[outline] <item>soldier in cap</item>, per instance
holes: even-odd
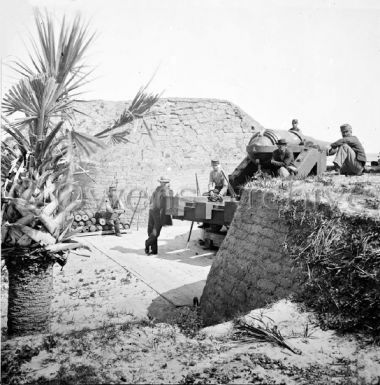
[[[119,216],[123,211],[124,213],[124,207],[120,199],[117,197],[116,192],[116,187],[112,186],[110,186],[108,196],[105,203],[106,203],[106,211],[110,214],[110,218],[114,225],[115,234],[116,236],[121,237],[120,228],[120,221]]]
[[[173,195],[170,189],[170,180],[166,178],[162,177],[157,181],[161,184],[155,189],[152,195],[150,201],[150,205],[148,223],[148,237],[145,243],[145,254],[152,254],[156,255],[158,252],[158,243],[157,241],[161,230],[163,226],[172,225],[172,220],[170,215],[166,215],[166,198]]]
[[[210,173],[209,179],[208,190],[208,195],[211,196],[214,194],[221,198],[226,195],[228,189],[228,185],[224,172],[221,167],[219,160],[212,160],[211,162],[212,170]]]
[[[287,143],[285,139],[281,139],[276,142],[278,148],[272,153],[272,157],[271,162],[272,165],[275,169],[277,175],[283,178],[290,176],[291,173],[297,173],[297,169],[294,164],[294,158],[293,154],[287,147]]]
[[[342,138],[331,144],[327,151],[327,155],[335,155],[334,164],[336,170],[345,175],[361,175],[364,169],[366,162],[366,155],[363,146],[357,137],[352,135],[352,127],[348,124],[344,124],[340,126]]]
[[[294,131],[298,132],[301,130],[298,127],[298,119],[293,119],[292,122],[292,127],[288,130],[290,131]]]

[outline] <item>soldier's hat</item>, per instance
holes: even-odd
[[[116,186],[110,186],[109,188],[109,192],[110,191],[116,190],[115,191],[117,190]]]
[[[292,122],[292,124],[298,123],[298,119],[293,119]]]
[[[340,129],[344,129],[344,128],[348,129],[352,131],[352,126],[350,124],[346,123],[344,125],[343,123],[340,127]]]
[[[284,139],[279,139],[276,144],[279,145],[287,145],[287,141]]]
[[[211,160],[211,164],[212,166],[217,165],[221,164],[220,163],[219,160]]]
[[[170,183],[170,179],[166,178],[162,176],[161,176],[159,180],[157,181],[160,183]]]

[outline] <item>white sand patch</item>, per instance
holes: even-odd
[[[244,344],[240,342],[235,343],[231,353],[242,354],[248,351],[253,351],[258,354],[263,354],[274,360],[280,360],[300,368],[306,368],[312,365],[328,366],[339,365],[345,360],[352,362],[352,370],[356,372],[359,380],[366,384],[380,378],[380,347],[373,346],[361,347],[358,341],[352,336],[339,336],[332,330],[325,331],[320,329],[315,323],[313,314],[308,312],[301,312],[295,304],[285,299],[277,302],[268,308],[256,309],[247,314],[244,319],[252,324],[263,326],[254,319],[261,319],[270,326],[276,325],[289,345],[300,350],[302,355],[294,354],[288,350],[270,343],[252,342]],[[210,338],[223,338],[230,337],[233,332],[233,325],[231,321],[202,329],[201,334]]]
[[[22,371],[27,374],[20,384],[30,381],[39,377],[53,378],[59,373],[79,373],[84,367],[97,374],[98,382],[155,383],[179,383],[186,375],[189,380],[206,380],[210,383],[247,383],[256,378],[268,384],[314,384],[331,383],[344,384],[353,380],[363,384],[375,384],[380,374],[379,348],[374,346],[362,347],[353,336],[340,337],[331,331],[322,331],[316,326],[308,337],[297,335],[304,332],[304,325],[310,318],[310,314],[300,312],[294,303],[287,301],[279,301],[271,307],[250,312],[248,316],[270,317],[283,333],[288,343],[302,351],[301,355],[294,354],[287,349],[264,342],[252,341],[245,343],[231,339],[232,323],[228,322],[203,329],[197,338],[189,338],[180,333],[178,328],[164,323],[147,326],[131,323],[118,326],[109,324],[99,329],[80,332],[54,337],[57,344],[48,351],[42,351],[30,361],[22,365]],[[25,344],[32,346],[42,346],[43,336],[19,338],[6,342],[6,349],[20,349]]]

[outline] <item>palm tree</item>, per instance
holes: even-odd
[[[131,104],[116,121],[96,136],[87,135],[76,131],[73,116],[78,110],[75,98],[79,90],[88,80],[89,72],[83,63],[84,55],[94,36],[88,34],[88,26],[84,25],[79,17],[69,24],[64,17],[57,35],[49,14],[43,15],[37,11],[35,15],[37,38],[32,41],[32,50],[29,54],[31,65],[18,61],[15,68],[21,77],[20,81],[10,89],[3,99],[3,111],[8,116],[22,116],[11,121],[2,115],[3,127],[7,137],[1,142],[2,155],[1,172],[2,223],[1,227],[2,247],[2,257],[9,273],[8,335],[17,335],[38,333],[48,330],[53,287],[53,266],[55,262],[65,265],[70,250],[86,246],[72,239],[71,225],[73,220],[72,212],[82,203],[75,195],[73,187],[76,155],[82,152],[89,154],[104,145],[102,139],[113,134],[115,143],[125,140],[125,133],[112,131],[137,118],[142,118],[158,99],[159,95],[146,94],[146,86],[139,91]]]

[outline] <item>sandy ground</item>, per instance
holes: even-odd
[[[163,384],[170,383],[197,384],[242,383],[265,384],[378,384],[380,379],[380,360],[378,347],[361,345],[353,336],[340,337],[330,331],[322,331],[311,323],[312,315],[300,312],[295,305],[287,301],[280,301],[271,308],[256,310],[253,314],[276,324],[290,346],[299,349],[301,354],[295,354],[284,348],[265,342],[246,341],[242,342],[233,337],[232,323],[226,323],[203,329],[194,337],[186,337],[177,327],[164,323],[155,324],[126,322],[119,326],[112,325],[104,326],[96,330],[86,330],[75,333],[66,333],[61,335],[25,337],[3,343],[3,357],[17,357],[17,350],[23,352],[28,347],[38,348],[36,355],[29,360],[21,361],[21,366],[12,372],[17,383],[43,383],[41,379],[59,379],[63,384],[96,383],[152,383]]]
[[[175,221],[175,225],[163,228],[159,242],[159,255],[146,256],[144,250],[146,230],[132,231],[119,238],[112,235],[79,237],[80,241],[91,246],[91,251],[83,250],[78,251],[82,256],[72,253],[63,269],[58,265],[54,265],[54,296],[51,312],[51,332],[65,332],[82,329],[83,327],[96,328],[107,322],[117,323],[150,317],[162,320],[175,306],[192,305],[194,296],[200,297],[216,251],[203,250],[197,242],[201,235],[201,230],[194,226],[188,250],[186,249],[187,239],[190,226],[189,222]],[[7,282],[2,283],[1,307],[2,327],[6,326],[7,308]]]
[[[143,248],[144,230],[127,234],[120,238],[112,236],[84,238],[95,247],[92,252],[85,252],[83,257],[72,255],[62,271],[58,265],[55,269],[55,290],[51,318],[51,330],[49,334],[7,340],[4,335],[2,342],[2,383],[7,384],[45,383],[49,380],[64,384],[103,383],[200,383],[309,384],[378,384],[380,380],[380,358],[379,347],[366,344],[352,335],[340,336],[331,331],[323,331],[315,325],[312,314],[300,311],[295,304],[284,300],[274,304],[272,308],[259,309],[250,314],[279,329],[288,344],[302,352],[300,356],[287,349],[265,342],[236,340],[231,322],[195,331],[196,309],[184,307],[201,288],[212,262],[213,254],[200,248],[196,242],[201,230],[195,229],[189,249],[185,250],[190,222],[178,222],[175,227],[163,229],[159,246],[159,256],[145,256]],[[6,325],[7,282],[2,281],[2,327]]]

